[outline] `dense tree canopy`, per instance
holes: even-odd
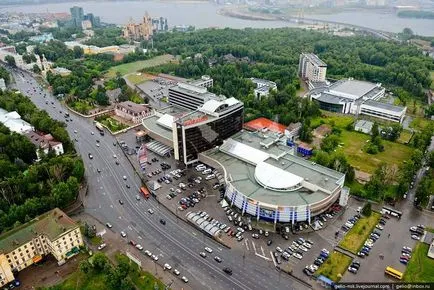
[[[331,78],[353,77],[359,79],[382,83],[391,87],[400,86],[417,97],[423,97],[423,88],[428,88],[431,82],[429,72],[434,66],[431,58],[423,56],[414,46],[385,41],[369,37],[356,37],[346,38],[320,33],[287,28],[275,29],[247,29],[241,30],[227,29],[206,29],[187,34],[183,33],[157,34],[154,41],[154,45],[158,50],[185,57],[192,57],[198,52],[209,58],[218,58],[230,53],[236,57],[247,57],[257,65],[256,69],[259,73],[262,67],[269,71],[281,71],[293,78],[297,69],[300,52],[306,51],[315,53],[328,64],[327,76]],[[279,83],[279,77],[269,78]],[[284,86],[290,83],[286,81],[279,84]],[[276,66],[273,70],[268,66]]]

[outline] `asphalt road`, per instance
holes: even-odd
[[[306,287],[287,276],[276,271],[271,263],[261,259],[246,257],[223,247],[184,222],[179,220],[152,198],[145,200],[136,201],[140,180],[133,170],[118,146],[114,146],[115,138],[107,133],[101,137],[90,119],[83,118],[70,113],[72,121],[67,123],[67,129],[72,139],[77,139],[76,146],[77,151],[81,154],[84,161],[89,188],[89,192],[84,201],[85,211],[103,222],[110,222],[113,226],[112,230],[116,232],[123,230],[128,233],[128,238],[140,243],[144,248],[155,254],[159,254],[159,263],[163,264],[167,262],[188,278],[190,286],[195,289],[305,289]],[[24,77],[19,73],[13,72],[16,88],[26,95],[40,108],[47,111],[52,118],[64,121],[64,113],[68,110],[44,89],[41,93],[37,83],[30,74],[24,73]],[[210,247],[215,251],[206,258],[202,258],[199,254],[206,246]],[[221,269],[228,266],[234,271],[232,276],[226,275]],[[214,261],[214,255],[220,256],[224,261],[220,264]],[[152,215],[146,211],[152,207],[156,212]],[[163,218],[168,222],[164,226],[158,221]],[[93,160],[89,159],[88,153],[93,154]],[[96,140],[100,140],[100,147],[96,146]],[[114,163],[116,159],[120,162],[119,166]],[[126,188],[126,184],[131,185],[130,189]],[[119,200],[123,200],[124,204],[120,205]],[[97,169],[101,169],[101,173],[97,173]],[[36,93],[32,88],[36,86]]]

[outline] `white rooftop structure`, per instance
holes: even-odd
[[[175,117],[169,114],[164,114],[164,115],[160,117],[157,121],[158,124],[168,129],[172,130],[172,125],[174,121]]]
[[[376,84],[368,82],[351,79],[341,82],[336,83],[330,87],[329,93],[336,96],[340,96],[344,98],[355,100],[359,99],[378,87],[381,87],[381,84]]]
[[[301,188],[301,183],[303,180],[303,178],[289,172],[280,168],[274,166],[265,162],[260,162],[256,165],[255,172],[255,178],[258,183],[264,187],[278,191],[288,191],[297,189]]]
[[[27,122],[21,119],[21,116],[15,111],[11,112],[7,112],[6,110],[0,108],[0,122],[4,124],[5,126],[9,128],[10,131],[15,132],[21,134],[34,130],[33,126]]]

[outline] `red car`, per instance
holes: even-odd
[[[135,241],[131,240],[130,239],[130,243],[132,246],[136,246],[137,245]]]

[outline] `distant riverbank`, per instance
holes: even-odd
[[[407,10],[405,11],[401,11],[397,13],[398,17],[405,18],[409,18],[426,19],[434,19],[434,12],[426,11],[417,11]]]

